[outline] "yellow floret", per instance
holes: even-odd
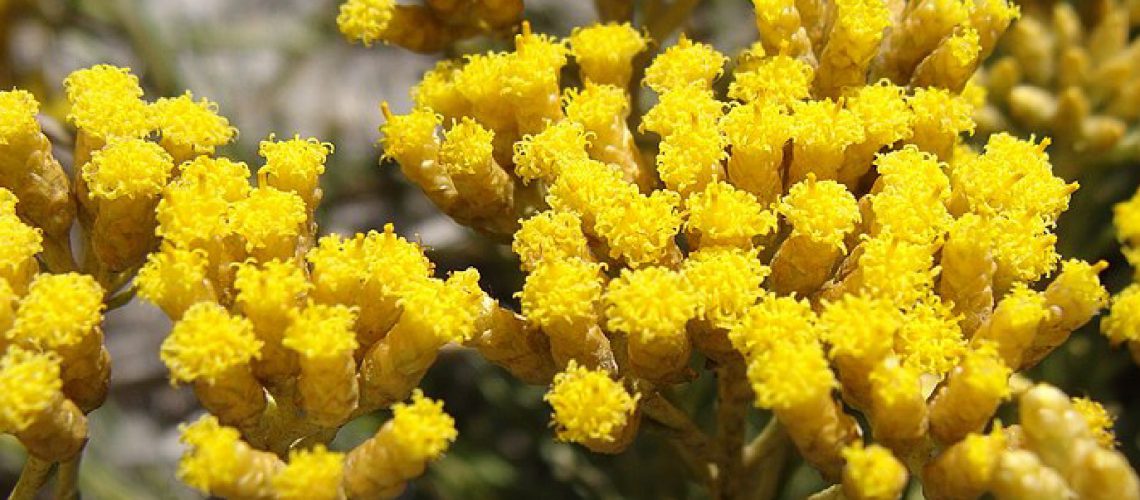
[[[39,274],[32,282],[27,293],[20,302],[15,322],[8,334],[9,338],[18,342],[50,350],[77,345],[98,327],[102,319],[104,291],[93,277],[81,274],[70,273],[66,274]]]
[[[486,170],[493,160],[492,156],[494,132],[486,128],[471,118],[465,117],[444,133],[444,141],[439,154],[439,160],[450,173],[475,174]]]
[[[360,41],[364,46],[369,46],[374,42],[382,39],[392,17],[395,6],[394,0],[348,0],[340,6],[336,20],[338,28],[343,35],[351,42]]]
[[[747,103],[755,101],[784,105],[810,97],[812,80],[814,76],[814,70],[809,64],[799,59],[784,55],[776,55],[759,61],[751,70],[734,73],[734,81],[729,85],[728,97]]]
[[[610,329],[641,337],[647,342],[659,337],[666,338],[684,336],[686,323],[696,315],[698,302],[689,283],[681,273],[660,267],[650,267],[632,271],[625,268],[619,277],[610,282],[605,294],[607,325]]]
[[[985,154],[956,166],[951,172],[955,194],[961,196],[966,208],[977,213],[1006,213],[1011,212],[1026,213],[1039,216],[1050,222],[1055,221],[1058,215],[1068,209],[1070,195],[1078,188],[1076,183],[1070,184],[1052,174],[1052,167],[1045,149],[1051,142],[1047,139],[1037,144],[1032,140],[1025,141],[1001,132],[990,137],[985,149]]]
[[[777,342],[786,341],[797,343],[814,342],[816,337],[815,323],[817,319],[808,302],[788,296],[777,296],[769,293],[758,303],[749,309],[740,322],[729,331],[729,338],[733,346],[748,359],[752,359],[763,354]]]
[[[859,271],[862,275],[860,292],[876,297],[888,299],[897,304],[912,304],[927,294],[932,287],[939,270],[933,267],[933,260],[930,246],[897,240],[887,237],[875,237],[866,239],[861,243],[862,251],[858,261]]]
[[[881,191],[870,198],[874,216],[871,234],[890,233],[893,237],[917,243],[933,243],[943,238],[953,220],[946,206],[951,194],[949,180],[943,170],[944,166],[931,154],[922,152],[912,145],[907,145],[902,149],[879,156],[875,162],[880,178]]]
[[[304,270],[293,261],[274,260],[261,264],[249,261],[238,264],[235,275],[234,286],[237,292],[235,302],[243,313],[255,321],[261,318],[271,318],[297,306],[298,300],[311,290],[312,285],[306,278]]]
[[[563,97],[567,119],[582,124],[586,130],[594,132],[608,130],[616,122],[625,118],[629,114],[630,101],[623,88],[611,85],[597,84],[587,82],[582,89],[569,88],[565,90]]]
[[[294,238],[300,234],[307,217],[304,201],[297,194],[268,187],[260,187],[252,190],[247,198],[233,203],[229,211],[229,222],[233,232],[243,237],[247,251],[263,248],[271,248],[281,240]]]
[[[628,84],[632,70],[631,61],[635,55],[645,50],[647,45],[647,39],[628,23],[621,24],[609,23],[574,29],[570,37],[571,50],[586,80],[622,86]]]
[[[917,88],[907,101],[914,115],[914,132],[912,141],[921,147],[929,148],[952,142],[952,138],[964,132],[972,134],[975,128],[975,124],[972,118],[973,109],[969,102],[960,96],[944,89],[932,88]]]
[[[400,294],[408,288],[424,282],[433,274],[434,266],[424,253],[423,249],[419,244],[409,241],[395,233],[393,224],[389,223],[384,225],[383,232],[369,231],[360,242],[362,254],[368,273],[368,279],[377,284],[384,295],[392,296]]]
[[[260,357],[261,342],[254,336],[252,324],[246,318],[231,315],[220,305],[210,302],[203,302],[191,306],[180,321],[175,324],[169,336],[163,342],[160,351],[160,357],[170,370],[171,383],[202,381],[212,383],[229,369],[240,366]]]
[[[234,202],[247,197],[251,190],[249,183],[250,173],[249,167],[243,162],[238,162],[225,158],[213,158],[206,156],[200,156],[179,166],[180,175],[175,183],[183,185],[203,185],[216,196],[219,196],[228,202]]]
[[[846,462],[843,472],[843,489],[849,498],[863,500],[889,500],[898,498],[906,485],[908,475],[906,467],[888,449],[876,444],[865,447],[859,442],[842,450],[842,455]]]
[[[691,286],[698,306],[698,317],[708,321],[715,326],[725,328],[732,327],[763,295],[762,283],[771,270],[758,259],[756,250],[743,250],[735,248],[702,248],[701,250],[691,253],[684,262],[682,272],[685,279]]]
[[[546,261],[555,261],[573,258],[592,260],[592,256],[588,242],[583,232],[581,219],[576,213],[546,210],[520,222],[520,227],[513,237],[512,250],[519,256],[523,270],[532,270],[540,263]]]
[[[356,314],[348,307],[341,305],[332,305],[313,304],[290,314],[290,325],[285,330],[282,344],[309,359],[322,358],[333,358],[354,351],[358,346],[353,326]]]
[[[560,173],[564,164],[568,162],[588,160],[587,147],[589,143],[585,129],[579,122],[564,120],[547,127],[537,134],[527,135],[514,144],[513,160],[515,164],[515,173],[526,182],[538,179],[553,181]],[[463,123],[452,129],[459,128]],[[448,138],[452,137],[449,131]]]
[[[849,294],[843,296],[839,301],[825,303],[824,308],[819,317],[819,327],[821,338],[831,346],[829,353],[830,357],[843,356],[872,360],[880,359],[890,354],[894,346],[894,337],[902,322],[902,318],[896,306],[887,300]]]
[[[105,147],[93,153],[90,161],[83,165],[81,171],[83,180],[87,183],[90,197],[112,200],[123,197],[130,198],[148,198],[157,197],[166,185],[174,167],[172,158],[164,149],[155,143],[133,138],[111,139]]]
[[[442,117],[431,109],[419,107],[404,115],[394,115],[384,106],[385,123],[380,127],[381,137],[380,141],[384,157],[394,159],[398,161],[423,161],[427,158],[420,158],[420,151],[426,148],[435,146],[438,142],[435,131],[442,121]]]
[[[582,216],[584,221],[592,221],[592,217],[605,206],[617,200],[624,200],[636,195],[637,190],[635,186],[624,181],[620,172],[606,164],[592,160],[586,160],[565,164],[562,172],[548,190],[547,203],[556,210],[574,212]]]
[[[210,491],[214,485],[225,485],[234,483],[241,469],[236,448],[240,441],[240,434],[236,429],[222,426],[213,415],[205,415],[192,424],[180,426],[180,441],[188,446],[189,450],[185,453],[179,463],[177,474],[179,479],[189,485],[202,491]]]
[[[1052,234],[1050,224],[1041,217],[1026,213],[1014,213],[1007,216],[1000,216],[984,219],[983,225],[990,226],[984,231],[993,236],[993,250],[998,269],[994,282],[1000,286],[1006,286],[1011,283],[1035,281],[1053,270],[1060,259],[1055,247],[1057,239],[1056,235]]]
[[[745,191],[734,188],[730,183],[717,181],[709,184],[703,191],[694,194],[685,202],[689,214],[685,225],[689,231],[699,234],[699,245],[703,248],[711,246],[729,246],[747,249],[752,247],[754,237],[770,234],[776,227],[777,223],[775,213],[765,209],[753,195]]]
[[[323,445],[318,444],[311,449],[290,450],[288,464],[272,478],[272,486],[279,500],[335,500],[342,497],[341,490],[344,472],[345,454],[330,451]]]
[[[1127,242],[1134,246],[1140,246],[1140,190],[1128,200],[1117,204],[1113,208],[1114,219],[1113,219],[1117,232],[1117,237],[1120,242]]]
[[[72,104],[67,120],[79,129],[97,138],[127,137],[140,138],[149,134],[153,127],[153,113],[149,105],[142,100],[143,92],[135,75],[131,74],[129,69],[106,65],[98,65],[74,71],[63,81],[68,101]]]
[[[60,377],[60,361],[53,353],[40,353],[12,346],[0,358],[0,432],[18,433],[28,428],[60,395],[62,384]]]
[[[9,91],[0,91],[0,146],[8,145],[22,138],[32,136],[40,131],[40,127],[35,117],[39,110],[39,103],[31,93],[24,90],[17,89]]]
[[[660,96],[659,103],[645,113],[640,126],[642,130],[652,131],[665,138],[679,131],[687,131],[693,128],[704,128],[716,125],[724,113],[726,104],[717,100],[711,90],[697,85],[691,85],[672,90]]]
[[[678,211],[679,195],[670,191],[658,190],[646,197],[633,193],[625,197],[610,199],[596,216],[595,232],[605,240],[609,247],[611,257],[623,260],[632,267],[665,262],[676,247],[675,236],[683,219]]]
[[[40,229],[28,225],[15,215],[13,206],[13,212],[0,214],[0,245],[0,277],[9,280],[11,285],[22,289],[33,272],[39,269],[34,260],[35,256],[41,251],[43,238]]]
[[[196,301],[206,299],[200,294],[206,286],[208,263],[207,254],[200,250],[183,248],[167,245],[160,251],[151,253],[136,277],[135,284],[139,297],[159,305],[168,311],[183,311]]]
[[[656,159],[656,166],[660,177],[668,188],[684,195],[701,190],[710,183],[718,181],[723,174],[721,163],[727,156],[725,151],[726,139],[715,126],[690,129],[683,133],[674,134],[665,138],[660,144],[660,149]]]
[[[449,342],[461,342],[471,339],[476,333],[476,322],[481,311],[482,299],[480,295],[471,293],[468,278],[473,274],[477,282],[478,273],[472,269],[462,273],[456,273],[445,282],[437,279],[427,280],[408,287],[403,293],[399,302],[403,309],[400,321],[416,325],[415,330],[431,334],[441,345]]]
[[[443,60],[436,63],[434,68],[425,73],[421,81],[411,91],[416,110],[423,109],[441,114],[447,117],[456,119],[467,114],[471,105],[464,96],[461,90],[457,85],[456,78],[460,71],[456,62],[449,60]]]
[[[603,282],[602,265],[577,259],[543,261],[527,277],[520,294],[522,312],[531,321],[541,326],[557,323],[574,323],[579,321],[596,322],[599,302],[603,291]]]
[[[1100,403],[1085,397],[1075,397],[1071,399],[1072,406],[1083,418],[1093,436],[1101,446],[1111,449],[1116,447],[1116,441],[1113,429],[1115,418]]]
[[[959,364],[961,371],[958,379],[961,383],[970,388],[970,393],[976,398],[985,398],[1004,399],[1009,397],[1010,389],[1008,381],[1012,372],[1011,368],[1005,365],[997,350],[997,346],[993,342],[983,341],[974,343],[971,348],[966,350]]]
[[[1123,342],[1131,342],[1140,341],[1140,284],[1131,284],[1112,299],[1111,307],[1108,316],[1101,321],[1101,329],[1113,345],[1118,345]]]
[[[196,246],[228,234],[229,230],[226,221],[226,213],[229,205],[226,200],[204,183],[176,183],[169,184],[157,206],[156,217],[158,224],[156,234],[175,246],[187,248]]]
[[[435,459],[441,456],[458,435],[452,418],[443,411],[443,403],[425,397],[417,388],[413,393],[410,403],[397,403],[392,406],[393,417],[390,423],[392,427],[392,434],[400,448],[400,459],[409,463],[417,463]]]
[[[763,409],[788,410],[825,397],[837,386],[837,382],[820,345],[817,341],[797,342],[786,340],[776,340],[769,349],[750,360],[747,374],[756,396],[756,405]]]
[[[913,132],[912,127],[914,115],[905,98],[905,89],[886,80],[882,80],[876,83],[861,87],[847,100],[846,106],[860,121],[865,131],[865,140],[875,145],[887,145],[909,138]]]
[[[778,206],[779,213],[785,217],[792,226],[794,234],[806,235],[815,241],[845,249],[844,240],[846,234],[852,231],[861,219],[857,201],[844,185],[833,181],[816,181],[813,175],[809,175],[808,179],[791,187]]]
[[[10,190],[0,187],[0,216],[12,215],[16,215],[16,207],[19,202],[18,198]]]
[[[640,395],[630,395],[619,381],[612,380],[605,370],[590,370],[571,360],[565,371],[556,375],[550,390],[543,398],[553,407],[552,419],[559,439],[572,442],[597,441],[613,442],[626,427],[637,406]]]
[[[722,74],[727,58],[710,45],[694,42],[682,35],[677,44],[670,47],[656,57],[645,71],[644,84],[660,94],[683,87],[693,86],[708,90],[714,80]]]
[[[302,139],[299,135],[290,139],[277,142],[272,134],[268,140],[260,142],[259,153],[266,161],[265,166],[259,170],[259,176],[265,176],[267,185],[299,195],[311,206],[313,202],[313,191],[319,187],[319,176],[324,173],[326,159],[334,150],[332,143],[323,143],[315,138]]]
[[[813,146],[841,149],[849,145],[861,142],[865,139],[864,131],[859,119],[856,115],[836,102],[829,99],[812,101],[797,101],[792,103],[792,115],[794,119],[793,138],[797,145]]]
[[[734,106],[720,121],[719,125],[725,133],[735,152],[739,148],[744,148],[782,154],[786,142],[791,138],[794,118],[787,113],[784,106],[768,102],[762,102],[740,106]]]
[[[904,313],[902,322],[895,339],[895,351],[900,355],[907,366],[921,372],[942,375],[950,371],[966,351],[965,341],[958,325],[960,317],[954,315],[951,306],[941,301],[936,295],[930,294],[923,298]]]
[[[187,92],[177,98],[160,98],[152,106],[157,128],[162,135],[163,140],[201,154],[212,154],[216,147],[225,145],[236,137],[237,131],[224,116],[219,114],[217,104],[205,98],[195,101],[191,92]]]

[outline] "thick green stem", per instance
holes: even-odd
[[[8,497],[9,500],[30,500],[34,499],[37,492],[45,483],[49,475],[54,464],[29,455],[18,480],[13,490]]]
[[[76,500],[79,498],[78,481],[79,472],[82,453],[70,460],[61,463],[58,469],[55,490],[55,500]]]

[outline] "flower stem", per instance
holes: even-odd
[[[49,475],[54,464],[43,460],[33,456],[29,455],[16,484],[13,490],[8,497],[9,500],[30,500],[35,498],[36,493],[45,483]]]

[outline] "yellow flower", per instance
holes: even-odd
[[[25,90],[0,91],[0,146],[10,145],[23,138],[29,137],[39,133],[40,127],[36,119],[36,115],[39,110],[39,103],[31,93],[26,91]]]
[[[816,340],[797,342],[786,338],[774,341],[770,348],[749,361],[747,374],[756,396],[756,405],[761,408],[779,410],[790,410],[828,396],[837,385],[835,377],[829,366],[822,348]]]
[[[334,150],[332,143],[323,143],[315,138],[302,139],[299,135],[291,139],[279,141],[271,135],[268,140],[260,142],[259,153],[266,161],[265,166],[258,171],[259,178],[264,178],[266,185],[296,194],[302,198],[310,209],[315,208],[316,198],[315,193],[319,188],[319,176],[324,173],[326,159]]]
[[[290,450],[288,465],[272,478],[272,485],[280,500],[335,500],[341,497],[341,484],[344,474],[344,454],[328,451],[324,445],[319,444],[311,449]]]
[[[359,41],[366,46],[370,46],[374,41],[382,39],[391,19],[395,4],[394,0],[348,0],[341,5],[336,20],[338,28],[343,35],[351,42]]]
[[[351,309],[342,305],[330,305],[313,304],[292,313],[289,327],[285,330],[282,344],[307,358],[334,358],[353,351],[359,346],[352,328],[356,317]]]
[[[43,349],[54,350],[79,344],[100,325],[102,318],[104,292],[94,278],[84,274],[71,273],[67,274],[39,274],[32,282],[27,293],[20,302],[13,328],[8,333],[9,339]]]
[[[4,242],[0,247],[0,279],[4,279],[14,288],[22,292],[39,268],[34,256],[43,250],[43,239],[41,230],[26,224],[15,214],[14,204],[12,210],[0,212],[0,241]]]
[[[744,250],[730,247],[726,248],[701,248],[690,254],[683,264],[682,274],[691,287],[698,306],[698,316],[719,327],[727,328],[735,324],[763,295],[762,283],[771,270],[760,262],[756,250]]]
[[[765,208],[752,194],[738,189],[726,182],[717,181],[711,183],[702,191],[695,193],[685,201],[688,215],[685,225],[689,232],[699,236],[695,242],[702,248],[717,246],[735,247],[745,249],[752,248],[756,237],[769,234],[776,229],[777,222],[775,214]]]
[[[59,397],[62,386],[59,360],[53,353],[41,353],[12,346],[0,359],[0,431],[17,433],[25,430]]]
[[[565,371],[556,375],[550,390],[543,398],[553,407],[552,419],[560,440],[578,442],[595,440],[610,442],[615,441],[629,423],[631,417],[636,409],[639,396],[631,396],[620,383],[610,378],[605,370],[590,370],[571,360]]]
[[[779,213],[784,216],[793,227],[793,234],[805,235],[815,241],[844,249],[844,239],[848,233],[852,231],[861,218],[855,198],[843,185],[833,181],[816,181],[814,176],[809,175],[808,179],[791,187],[778,206]]]
[[[74,71],[63,81],[68,100],[72,106],[67,119],[79,129],[97,138],[104,140],[115,137],[141,138],[149,134],[153,127],[154,118],[152,109],[142,98],[143,92],[135,75],[131,74],[129,69],[106,65],[98,65]]]
[[[897,499],[906,485],[908,475],[906,467],[886,448],[875,444],[865,447],[859,442],[843,449],[842,455],[846,462],[843,472],[843,492],[853,500],[888,500]]]
[[[235,481],[240,471],[239,457],[235,450],[241,438],[239,432],[233,428],[221,426],[215,417],[207,415],[192,424],[180,426],[180,441],[191,449],[180,460],[177,473],[180,480],[202,491],[210,491],[213,486],[229,484]]]
[[[225,145],[236,137],[237,129],[231,126],[228,119],[218,113],[217,104],[205,98],[195,101],[191,92],[187,92],[177,98],[160,98],[152,106],[157,128],[161,133],[164,144],[169,143],[177,147],[201,154],[213,154],[216,147]]]
[[[172,383],[202,380],[211,383],[234,367],[240,366],[260,357],[261,342],[254,336],[252,324],[243,317],[230,315],[222,306],[209,302],[203,302],[191,306],[173,328],[170,334],[161,346],[160,357],[170,370]]]
[[[403,309],[400,319],[401,324],[415,325],[415,331],[429,334],[440,346],[449,342],[461,342],[471,339],[476,333],[476,321],[480,314],[482,303],[482,296],[471,292],[469,279],[478,280],[478,273],[473,269],[458,273],[454,273],[446,282],[434,279],[414,284],[404,291],[399,302]]]
[[[124,197],[129,198],[156,198],[166,185],[174,166],[170,155],[155,143],[133,138],[111,139],[105,147],[92,153],[91,160],[81,167],[82,178],[87,184],[90,197],[112,200]]]
[[[646,70],[643,84],[662,94],[684,87],[691,86],[707,89],[711,87],[712,82],[722,74],[727,58],[710,45],[694,42],[682,35],[678,43],[670,47],[656,57]]]
[[[815,324],[817,319],[808,302],[791,297],[768,294],[758,303],[750,308],[740,322],[729,331],[729,338],[735,348],[743,354],[747,360],[761,356],[775,344],[782,341],[790,341],[798,344],[814,342],[816,337]]]
[[[530,320],[541,326],[562,322],[571,323],[582,321],[592,323],[597,321],[598,307],[603,291],[603,283],[602,265],[577,259],[545,261],[535,267],[527,277],[520,294],[522,313]]]
[[[1073,397],[1071,401],[1073,409],[1083,417],[1093,438],[1103,447],[1111,449],[1115,448],[1116,441],[1113,429],[1115,418],[1100,403],[1084,397]]]
[[[635,187],[631,196],[619,198],[611,198],[596,215],[595,232],[609,244],[611,258],[621,258],[632,267],[664,263],[671,259],[671,252],[676,250],[675,238],[682,221],[678,208],[680,196],[670,191],[655,191],[649,196],[637,195]]]
[[[513,236],[512,250],[519,256],[523,270],[530,271],[534,269],[541,263],[547,261],[556,261],[574,258],[585,260],[592,260],[592,255],[586,237],[583,232],[581,219],[576,213],[547,210],[521,221],[519,230]]]
[[[660,97],[658,104],[645,113],[642,118],[641,129],[654,132],[663,137],[667,137],[679,131],[683,132],[696,128],[707,128],[716,125],[724,113],[726,104],[716,99],[711,90],[697,85],[690,85],[671,90]]]
[[[206,253],[200,250],[182,248],[166,245],[159,251],[151,253],[137,275],[135,280],[138,296],[160,306],[171,318],[178,319],[193,303],[212,299],[213,291],[207,282],[208,262]]]
[[[1132,284],[1112,298],[1111,307],[1108,315],[1101,323],[1101,329],[1113,345],[1117,345],[1123,342],[1131,342],[1140,341],[1140,284]]]
[[[902,325],[902,316],[892,303],[884,299],[847,294],[835,302],[826,302],[819,318],[820,335],[830,346],[829,354],[831,357],[844,356],[872,361],[882,359],[893,352],[895,331]]]
[[[638,336],[647,342],[658,337],[668,338],[684,336],[686,322],[695,316],[698,303],[690,287],[681,273],[660,267],[648,267],[633,271],[624,268],[621,275],[610,283],[605,293],[607,325],[610,329],[624,332],[632,336]]]
[[[609,23],[574,29],[570,37],[571,50],[586,80],[598,83],[609,84],[625,87],[631,78],[633,57],[646,49],[647,40],[628,23],[621,24]]]
[[[1055,221],[1058,215],[1067,210],[1070,196],[1078,187],[1076,183],[1070,184],[1052,174],[1052,167],[1045,149],[1050,144],[1047,139],[1039,143],[1021,140],[1001,132],[990,137],[983,155],[954,167],[950,172],[955,194],[963,199],[960,203],[970,210],[979,213],[1025,213],[1040,217],[1050,222]]]
[[[726,139],[715,126],[691,128],[683,133],[679,133],[668,136],[660,144],[659,152],[656,158],[656,164],[659,175],[667,188],[686,196],[694,192],[703,190],[706,186],[721,179],[724,175],[721,163],[726,158]]]
[[[958,362],[965,350],[965,341],[958,325],[959,317],[954,315],[951,308],[936,295],[929,293],[920,299],[904,312],[903,321],[896,337],[895,351],[902,356],[906,365],[921,372],[941,375],[950,371]]]
[[[737,71],[734,75],[734,81],[729,85],[728,97],[747,103],[757,101],[787,106],[796,101],[810,98],[814,70],[809,64],[799,59],[784,55],[776,55],[762,60],[747,71]]]
[[[549,181],[556,179],[567,162],[584,161],[588,159],[587,151],[588,141],[584,127],[575,121],[565,120],[550,125],[537,134],[527,135],[513,145],[515,169],[515,173],[526,182],[538,179]],[[454,126],[458,128],[463,126],[465,122]]]
[[[912,111],[905,98],[905,89],[886,80],[882,80],[878,82],[858,87],[846,102],[846,106],[861,122],[865,132],[865,140],[875,146],[892,144],[900,140],[908,139],[913,132],[912,125],[914,118]]]
[[[629,112],[629,98],[626,94],[624,88],[612,85],[598,84],[587,82],[582,89],[569,88],[564,91],[565,112],[568,119],[581,124],[588,131],[598,134],[611,128],[616,120],[625,118]]]
[[[443,412],[443,403],[425,397],[418,388],[413,393],[410,403],[397,403],[392,406],[393,416],[391,422],[394,439],[401,449],[403,459],[410,463],[418,463],[439,458],[458,435],[452,418]]]
[[[252,190],[247,198],[236,202],[231,205],[228,213],[231,230],[244,239],[246,250],[269,259],[276,258],[285,259],[291,257],[296,245],[296,239],[304,229],[307,216],[303,199],[294,193],[269,187],[260,187]]]

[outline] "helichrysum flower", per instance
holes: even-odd
[[[138,272],[135,282],[139,297],[158,305],[171,319],[178,319],[194,303],[215,299],[215,291],[208,281],[208,262],[206,253],[201,250],[181,248],[167,245],[160,250],[149,255],[147,261]]]
[[[574,29],[570,38],[571,50],[580,68],[585,79],[596,83],[616,85],[622,87],[628,85],[632,71],[631,62],[634,56],[646,49],[647,42],[644,36],[627,23],[623,24],[609,23]]]
[[[799,59],[783,55],[776,55],[759,61],[755,66],[746,71],[734,73],[734,80],[729,86],[728,97],[747,103],[758,101],[786,106],[793,102],[810,98],[812,81],[815,73],[811,65]]]
[[[646,70],[644,83],[658,93],[662,93],[690,85],[707,89],[723,72],[723,66],[728,59],[710,45],[694,42],[683,36],[678,43],[656,57]]]
[[[271,498],[274,492],[272,482],[284,465],[274,454],[253,449],[243,441],[237,429],[220,425],[217,419],[211,416],[204,416],[192,424],[182,426],[180,439],[188,448],[179,463],[177,474],[180,480],[199,490],[210,494],[233,498]]]
[[[762,284],[770,271],[757,257],[756,251],[733,248],[713,247],[691,253],[682,265],[682,274],[690,286],[698,307],[697,316],[708,321],[713,325],[724,328],[735,324],[763,294]]]
[[[146,198],[157,197],[165,186],[171,174],[173,167],[171,156],[155,143],[132,138],[110,140],[104,148],[93,152],[91,160],[82,166],[82,177],[86,183],[92,198],[111,200],[122,198]]]
[[[587,151],[588,141],[585,128],[577,122],[566,120],[552,125],[535,134],[526,136],[514,145],[514,153],[515,173],[526,182],[538,179],[553,181],[561,172],[564,162],[580,161],[588,159]]]
[[[777,221],[774,213],[763,206],[755,196],[726,182],[714,182],[707,185],[704,190],[695,193],[686,200],[685,204],[688,214],[685,224],[690,237],[702,248],[715,247],[733,247],[745,249],[752,248],[755,244],[755,238],[769,234],[776,229]]]
[[[816,316],[808,302],[785,296],[773,295],[766,295],[759,303],[749,309],[747,313],[728,334],[733,346],[747,358],[758,357],[779,341],[792,340],[798,343],[814,340]]]
[[[64,80],[64,87],[72,107],[67,120],[94,138],[104,140],[115,137],[141,138],[149,133],[154,125],[153,112],[147,103],[142,100],[143,92],[136,77],[128,69],[106,65],[98,65],[75,71]]]
[[[635,271],[623,270],[622,274],[608,285],[605,295],[607,324],[610,329],[625,332],[632,336],[651,341],[658,337],[668,337],[683,336],[686,322],[694,316],[697,305],[688,284],[680,273],[659,267],[648,267]]]
[[[1081,414],[1089,428],[1091,434],[1101,446],[1111,449],[1116,446],[1116,438],[1113,432],[1113,427],[1116,419],[1099,403],[1088,398],[1078,397],[1071,400],[1073,409]]]
[[[535,267],[528,276],[520,294],[522,310],[528,319],[540,325],[552,325],[560,322],[569,324],[584,321],[596,323],[604,284],[601,264],[575,259],[547,261]]]
[[[519,256],[522,268],[528,271],[532,270],[544,261],[556,261],[574,258],[585,260],[593,260],[586,237],[583,232],[581,218],[575,213],[549,210],[541,212],[530,218],[521,221],[520,228],[514,235],[512,250]]]
[[[613,441],[618,439],[627,426],[636,410],[639,397],[631,394],[617,381],[613,380],[607,372],[600,370],[590,370],[571,361],[566,370],[556,375],[550,390],[543,398],[553,407],[552,419],[559,439],[572,442]]]
[[[288,463],[272,480],[273,488],[278,498],[285,500],[335,500],[342,497],[342,484],[344,472],[344,454],[328,451],[324,445],[317,445],[311,449],[290,451]]]
[[[19,343],[34,346],[41,349],[55,350],[78,345],[98,328],[102,320],[104,291],[92,277],[80,274],[39,274],[31,284],[26,295],[21,300],[14,325],[8,333],[9,338]]]
[[[412,395],[410,403],[398,403],[392,406],[393,417],[391,421],[393,435],[400,448],[404,459],[410,461],[424,461],[433,460],[441,456],[458,435],[453,419],[443,412],[443,403],[426,398],[418,388]]]
[[[341,5],[336,21],[339,29],[349,41],[358,41],[367,46],[378,40],[382,40],[383,35],[392,17],[392,13],[396,3],[392,0],[349,0]]]
[[[269,187],[260,187],[251,191],[248,197],[231,205],[229,211],[229,221],[232,231],[245,240],[245,250],[261,260],[267,260],[275,258],[284,259],[292,257],[297,245],[297,239],[304,229],[303,225],[307,219],[306,210],[303,199],[296,194]]]
[[[56,355],[49,353],[41,353],[12,346],[0,359],[0,431],[18,433],[26,429],[61,396],[60,361]]]
[[[163,361],[170,369],[172,382],[192,382],[198,380],[212,381],[220,377],[233,367],[243,365],[259,357],[262,343],[254,335],[252,326],[247,319],[229,314],[226,310],[217,304],[207,302],[192,305],[174,326],[169,336],[163,343],[160,354]]]
[[[257,175],[265,177],[265,184],[284,191],[289,191],[301,197],[311,212],[319,200],[319,176],[324,173],[327,157],[334,151],[331,143],[323,143],[314,138],[302,139],[299,135],[290,139],[278,141],[272,135],[268,140],[260,142],[259,153],[267,162],[259,171]]]
[[[39,266],[35,259],[36,254],[40,253],[43,248],[43,237],[40,230],[24,223],[15,213],[13,208],[13,212],[0,212],[0,238],[6,243],[0,247],[0,277],[6,281],[17,291],[24,291],[38,270]]]
[[[898,498],[906,485],[908,476],[906,468],[887,448],[874,444],[865,447],[859,444],[843,449],[843,456],[847,462],[844,468],[842,485],[844,494],[853,500],[885,500]]]
[[[192,93],[188,91],[182,95],[174,98],[161,98],[151,104],[157,129],[162,135],[162,143],[171,150],[171,154],[178,154],[181,161],[197,154],[213,154],[216,148],[227,144],[237,136],[237,129],[231,126],[227,118],[219,114],[216,103],[204,98],[195,101]]]

